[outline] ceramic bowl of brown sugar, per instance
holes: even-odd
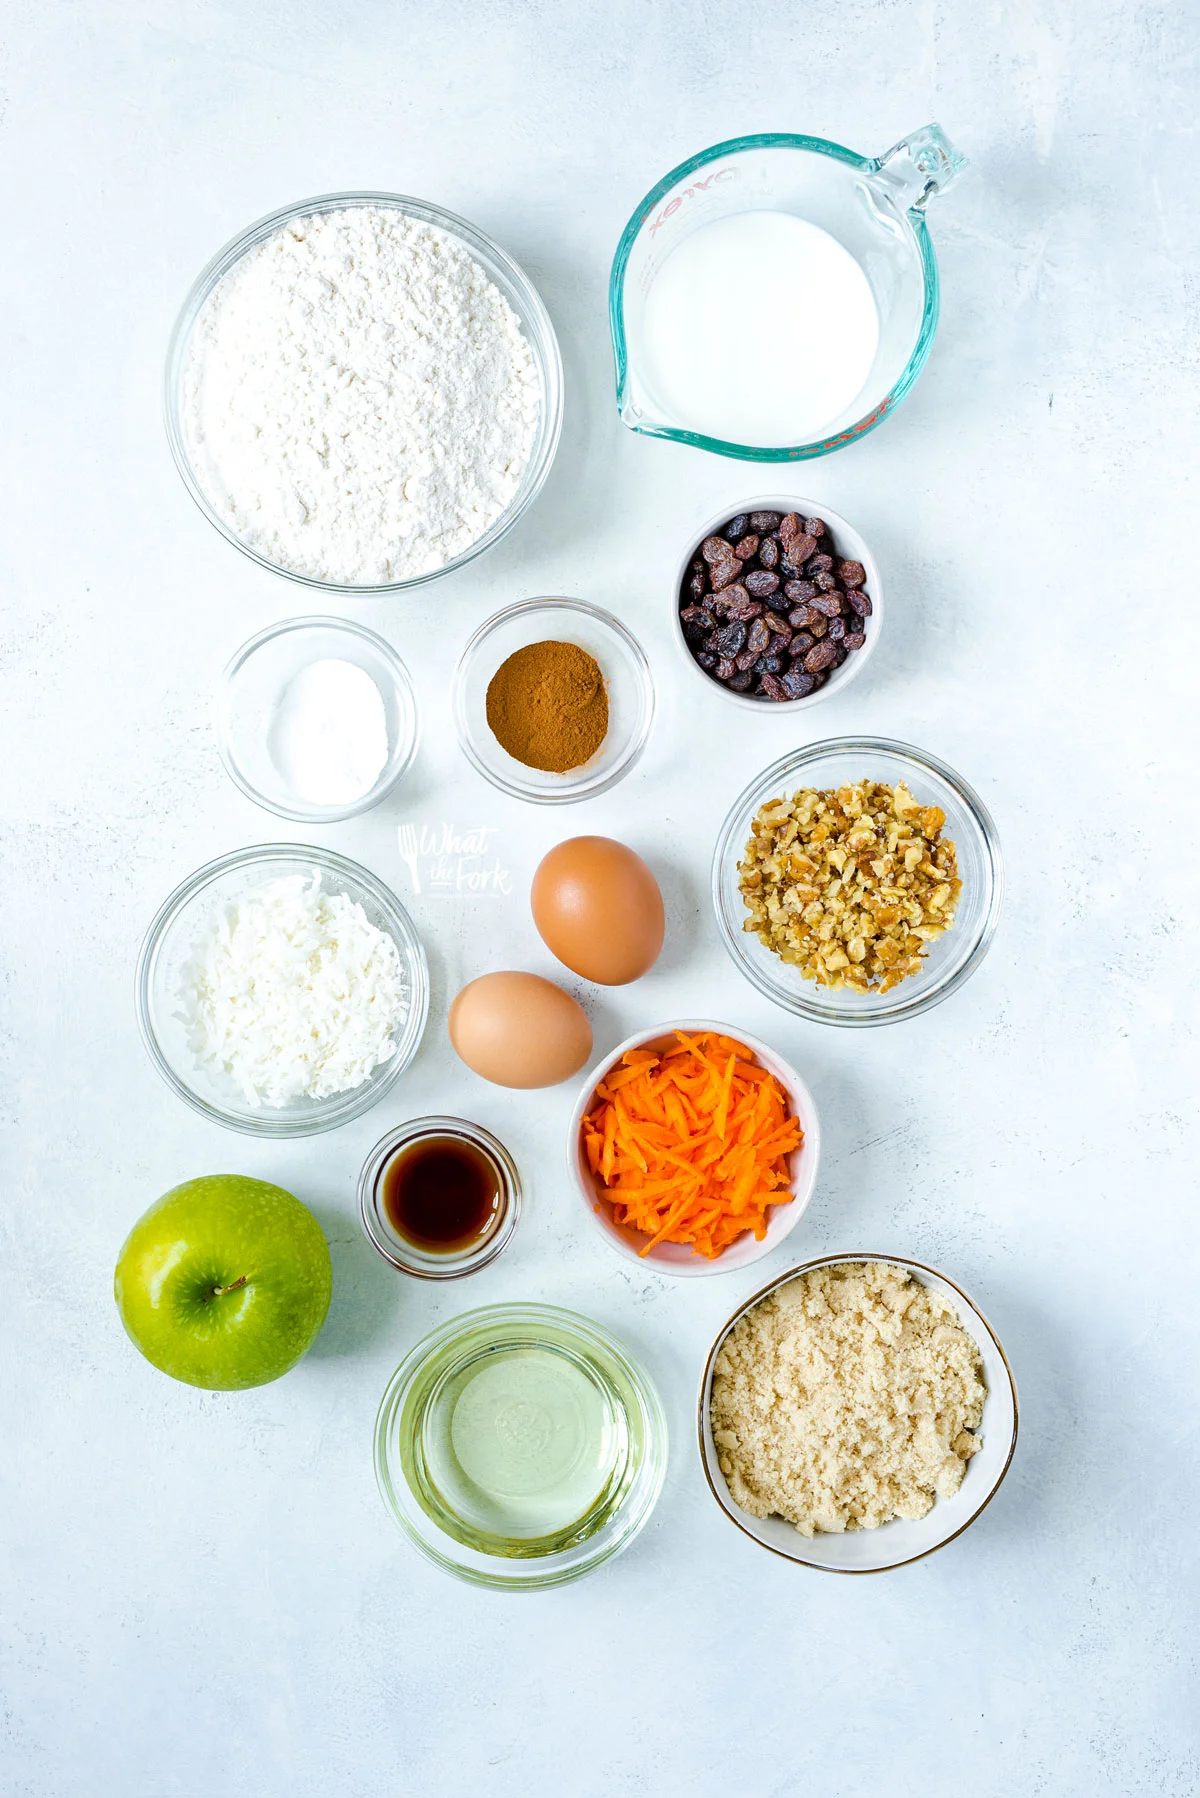
[[[543,596],[518,603],[493,616],[478,629],[463,650],[453,681],[452,706],[459,741],[471,765],[501,791],[536,804],[580,802],[608,790],[628,773],[642,753],[654,722],[655,692],[648,661],[638,641],[614,616],[581,600]]]
[[[999,1337],[978,1306],[950,1276],[906,1256],[857,1252],[826,1254],[788,1269],[742,1302],[712,1343],[701,1377],[696,1420],[702,1469],[712,1497],[732,1524],[782,1561],[846,1575],[885,1572],[917,1561],[960,1536],[985,1511],[1007,1474],[1017,1446],[1019,1411],[1015,1379]],[[927,1488],[923,1515],[913,1503],[885,1522],[857,1506],[874,1481],[877,1494],[924,1482],[930,1466],[905,1457],[936,1445],[947,1412],[964,1389],[941,1378],[937,1362],[954,1351],[946,1342],[956,1333],[969,1339],[983,1393],[981,1409],[966,1421],[976,1442],[942,1496]],[[815,1276],[883,1274],[870,1295],[853,1288],[840,1305],[829,1288],[804,1305],[798,1296],[780,1317],[780,1296]],[[802,1514],[820,1496],[832,1514],[809,1535],[770,1507],[780,1499]],[[736,1339],[764,1306],[775,1307],[774,1343],[770,1321],[758,1337]],[[930,1304],[910,1313],[904,1289]]]

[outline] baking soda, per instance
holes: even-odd
[[[351,805],[371,791],[388,761],[389,747],[385,707],[377,685],[361,666],[333,658],[314,661],[301,669],[283,690],[268,731],[268,751],[289,792],[308,804],[318,806]]]

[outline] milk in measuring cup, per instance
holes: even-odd
[[[866,384],[879,344],[879,318],[869,283],[859,263],[832,235],[804,219],[778,210],[755,210],[730,215],[703,226],[684,238],[666,258],[646,297],[643,336],[646,384],[679,427],[748,447],[774,448],[817,441],[849,409]]]

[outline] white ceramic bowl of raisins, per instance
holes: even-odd
[[[677,572],[672,601],[675,636],[687,662],[708,687],[744,708],[772,714],[805,709],[841,691],[862,673],[875,649],[883,623],[883,590],[878,565],[862,535],[841,515],[815,500],[777,493],[750,499],[717,515],[695,534]],[[736,589],[732,602],[722,596]]]

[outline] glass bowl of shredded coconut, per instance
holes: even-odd
[[[170,341],[165,380],[165,421],[173,456],[192,497],[221,533],[260,564],[316,588],[338,592],[403,590],[460,567],[502,538],[529,506],[548,474],[561,430],[563,369],[553,328],[538,294],[519,267],[483,233],[451,212],[406,196],[363,191],[314,197],[270,214],[230,241],[203,270],[185,301]]]
[[[182,1099],[207,1118],[249,1134],[276,1137],[304,1136],[336,1127],[364,1113],[391,1088],[415,1055],[428,1017],[429,981],[425,952],[410,917],[387,887],[364,867],[331,852],[301,845],[275,844],[237,851],[203,867],[169,895],[147,931],[137,969],[137,1011],[142,1038],[159,1073]]]

